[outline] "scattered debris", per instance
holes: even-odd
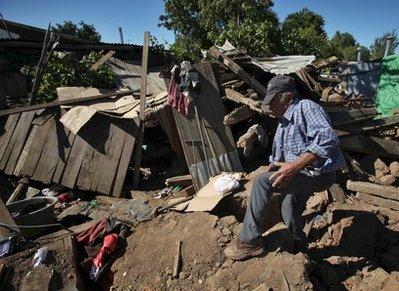
[[[0,289],[44,290],[56,285],[56,289],[116,289],[271,290],[338,290],[391,290],[397,288],[399,263],[399,118],[395,108],[377,106],[375,100],[392,94],[376,88],[380,70],[388,80],[394,72],[387,70],[394,58],[381,62],[343,64],[335,56],[314,62],[314,56],[280,56],[255,59],[227,42],[221,47],[214,46],[207,53],[214,60],[195,64],[184,62],[172,70],[169,62],[141,66],[140,60],[119,59],[118,50],[110,50],[89,70],[96,70],[101,66],[109,66],[115,75],[117,89],[112,91],[99,88],[59,87],[57,101],[21,107],[21,100],[13,96],[6,99],[11,108],[0,112],[2,131],[0,138],[0,177],[13,185],[10,193],[3,193],[0,205]],[[266,256],[242,262],[234,262],[224,258],[222,250],[239,232],[252,185],[258,174],[266,171],[266,162],[277,123],[267,107],[262,105],[267,83],[275,74],[288,74],[294,77],[301,97],[311,99],[323,106],[330,118],[348,162],[348,169],[337,174],[337,180],[328,190],[311,195],[303,215],[306,220],[305,232],[309,240],[308,254],[293,254],[290,235],[281,221],[281,200],[284,195],[276,193],[271,196],[269,217],[265,217],[264,230],[267,252]],[[147,63],[151,50],[143,49],[143,64]]]

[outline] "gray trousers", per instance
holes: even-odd
[[[261,242],[261,236],[264,230],[263,227],[264,220],[268,211],[272,192],[283,193],[283,200],[281,206],[281,213],[283,221],[293,235],[293,238],[297,240],[305,240],[305,234],[303,230],[305,221],[301,214],[305,208],[307,199],[312,192],[320,192],[329,188],[335,182],[335,172],[313,176],[305,172],[298,173],[285,188],[279,189],[274,189],[269,178],[275,172],[266,172],[257,176],[252,187],[250,199],[246,212],[243,224],[243,228],[239,236],[240,241],[250,244],[257,244]]]

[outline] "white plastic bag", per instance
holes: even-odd
[[[33,265],[34,268],[39,266],[40,265],[46,260],[48,251],[47,247],[43,247],[39,249],[38,250],[35,254],[32,261]]]

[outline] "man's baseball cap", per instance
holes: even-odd
[[[295,90],[295,82],[294,78],[289,76],[283,75],[278,75],[274,77],[268,82],[267,88],[267,92],[262,104],[266,105],[279,93],[290,92],[294,92]]]

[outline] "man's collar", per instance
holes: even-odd
[[[291,120],[295,107],[298,103],[299,102],[299,98],[295,96],[292,102],[288,108],[287,109],[283,116],[283,118],[289,121]]]

